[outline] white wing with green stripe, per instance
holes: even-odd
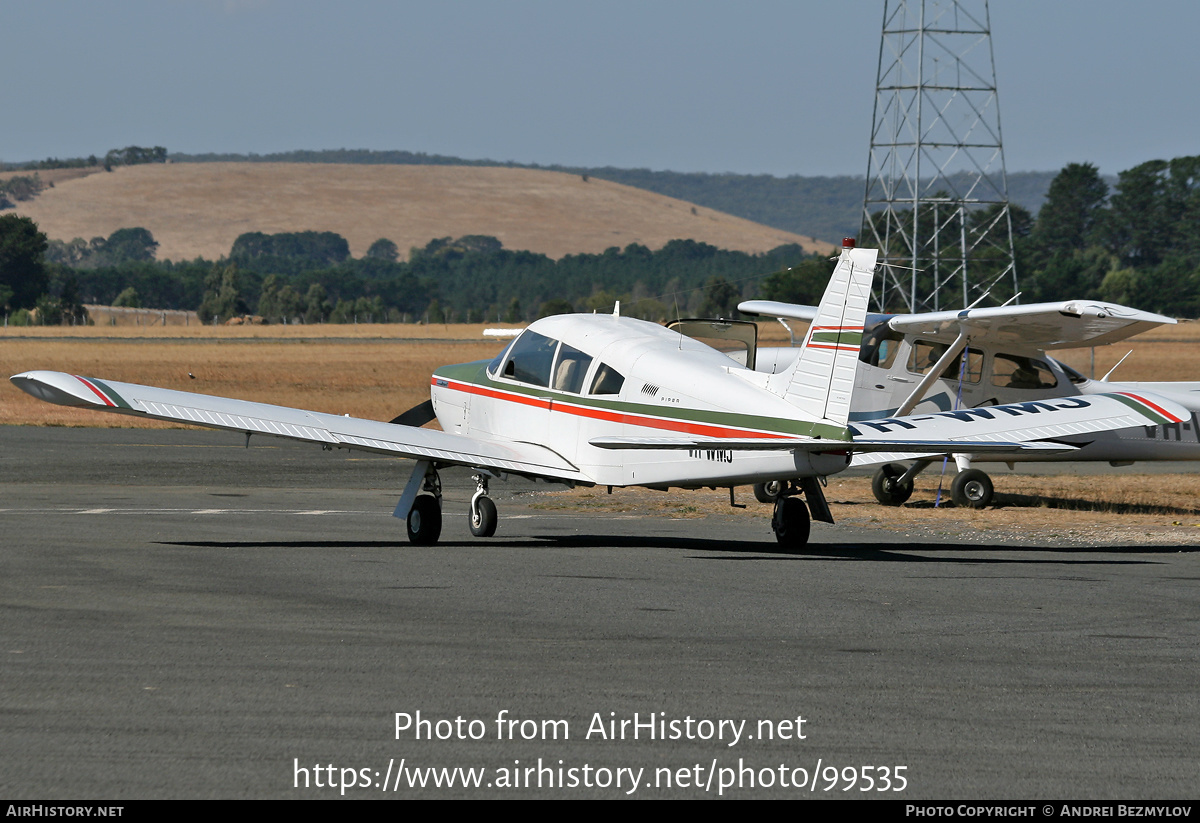
[[[54,371],[32,371],[12,376],[11,381],[24,391],[40,399],[60,405],[92,408],[121,414],[276,437],[444,463],[567,480],[586,480],[576,467],[552,450],[530,443],[487,441],[440,431],[220,397],[84,377]]]

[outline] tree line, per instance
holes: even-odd
[[[697,314],[732,316],[738,300],[756,296],[807,304],[818,301],[833,264],[808,255],[799,246],[785,246],[757,255],[719,249],[693,240],[674,240],[657,251],[638,244],[555,260],[535,252],[505,249],[497,238],[477,235],[433,240],[401,262],[396,244],[382,237],[360,258],[352,258],[345,239],[331,232],[248,233],[239,237],[221,260],[157,261],[152,233],[139,227],[121,229],[106,238],[49,241],[26,217],[0,216],[0,307],[7,315],[39,307],[38,316],[78,319],[80,302],[198,310],[207,323],[242,314],[258,314],[272,322],[434,322],[525,321],[561,311],[610,311],[619,300],[624,314],[658,320]],[[1102,299],[1177,316],[1200,317],[1200,156],[1146,162],[1119,174],[1112,187],[1090,163],[1071,163],[1054,176],[1038,216],[1013,204],[1012,229],[1023,303],[1061,299]],[[970,263],[975,273],[999,264],[983,255]],[[970,215],[973,224],[990,219],[986,211]]]
[[[29,322],[28,310],[38,306],[37,316],[50,317],[48,301],[196,310],[204,322],[221,322],[235,316],[257,315],[272,323],[355,322],[525,322],[547,314],[574,311],[611,311],[619,300],[624,314],[658,321],[693,314],[734,316],[738,300],[755,295],[755,283],[763,273],[797,264],[809,256],[801,247],[788,244],[761,255],[725,250],[693,240],[674,240],[655,252],[637,243],[596,254],[569,255],[559,260],[534,252],[505,249],[497,238],[483,235],[436,238],[401,260],[395,243],[382,237],[361,258],[351,258],[347,241],[333,232],[247,233],[236,238],[228,255],[218,260],[158,261],[154,256],[158,245],[149,231],[140,227],[119,229],[106,238],[48,240],[27,217],[0,216],[0,282],[11,286],[0,294],[0,306],[16,323]]]

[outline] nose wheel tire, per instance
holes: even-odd
[[[410,543],[417,545],[431,545],[437,543],[440,536],[442,525],[441,507],[437,499],[431,495],[419,495],[415,499],[407,519],[407,530]]]
[[[889,506],[900,506],[910,498],[913,492],[914,485],[911,480],[901,484],[900,479],[905,472],[904,467],[896,464],[885,464],[875,472],[872,482],[872,492],[879,503]]]
[[[982,509],[992,502],[994,489],[992,482],[986,473],[977,469],[968,469],[957,474],[953,481],[951,490],[955,505],[977,509]]]
[[[497,527],[498,519],[497,511],[494,502],[488,497],[481,496],[475,502],[471,509],[471,516],[470,531],[474,537],[490,537],[494,535]]]
[[[802,500],[796,497],[784,497],[776,500],[772,523],[772,527],[780,546],[791,549],[801,548],[808,543],[811,525],[808,508]]]

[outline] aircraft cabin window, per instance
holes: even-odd
[[[619,394],[623,385],[624,377],[606,364],[600,364],[593,380],[589,394]]]
[[[861,362],[881,368],[887,369],[891,367],[896,357],[903,339],[903,334],[891,330],[884,321],[866,329],[860,351],[859,358]]]
[[[581,393],[585,376],[593,359],[588,355],[562,342],[554,370],[554,379],[552,387],[557,390],[573,393]]]
[[[498,376],[501,365],[512,348],[515,340],[511,340],[489,364],[486,370],[489,375],[493,377]]]
[[[916,341],[911,350],[907,367],[910,372],[916,374],[925,374],[929,372],[949,347],[945,344],[925,341]]]
[[[958,382],[960,371],[964,383],[979,383],[982,377],[984,356],[983,351],[969,346],[966,350],[966,362],[964,367],[962,355],[952,361],[942,374],[942,379]]]
[[[504,376],[523,382],[544,387],[550,387],[551,370],[558,341],[528,330],[519,336],[512,345],[508,361],[504,368]]]
[[[956,382],[960,379],[960,371],[964,383],[979,383],[982,377],[984,355],[982,350],[970,347],[965,350],[967,359],[964,367],[961,355],[953,359],[946,367],[941,375],[941,379]],[[911,351],[907,367],[910,372],[923,375],[928,373],[950,347],[944,344],[917,340]]]
[[[1040,360],[1021,356],[997,354],[994,358],[991,382],[994,386],[1021,389],[1045,389],[1054,388],[1059,381],[1046,363]]]

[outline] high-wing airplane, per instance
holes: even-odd
[[[954,453],[957,470],[950,492],[958,505],[982,508],[991,502],[994,486],[989,476],[973,465],[984,461],[1106,461],[1118,466],[1146,460],[1200,460],[1200,382],[1156,383],[1121,383],[1090,379],[1048,355],[1046,351],[1107,345],[1162,325],[1175,323],[1175,319],[1106,302],[1081,300],[916,314],[867,315],[851,413],[851,433],[868,434],[891,426],[890,417],[934,410],[973,417],[997,414],[989,407],[1016,403],[1032,410],[1070,398],[1085,398],[1101,394],[1132,398],[1148,392],[1171,399],[1188,410],[1181,420],[1168,417],[1159,423],[1065,437],[1057,441],[1077,448],[1054,455],[1028,451],[1007,455],[985,455],[964,451]],[[914,477],[936,460],[928,455],[877,452],[855,455],[854,465],[884,464],[874,473],[873,492],[881,504],[900,505],[912,495]],[[816,308],[756,299],[740,304],[742,313],[808,322],[816,316]],[[768,371],[788,367],[798,354],[794,348],[758,349],[759,367]]]
[[[44,371],[29,371],[10,378],[22,390],[53,403],[318,443],[327,449],[347,448],[415,458],[416,465],[393,514],[404,520],[412,543],[434,544],[442,532],[440,469],[457,465],[474,470],[477,487],[470,504],[471,532],[490,537],[497,528],[497,511],[488,494],[490,480],[513,474],[576,486],[730,487],[755,484],[776,481],[781,487],[771,519],[775,536],[788,548],[806,544],[812,519],[833,522],[821,489],[823,477],[845,470],[853,456],[877,452],[929,454],[960,452],[1007,455],[1072,449],[1059,443],[1069,436],[1180,420],[1185,411],[1174,402],[1139,393],[1096,395],[997,407],[989,417],[943,411],[891,418],[867,430],[849,425],[860,348],[877,251],[855,248],[848,239],[803,345],[791,366],[772,375],[751,369],[708,345],[656,324],[614,315],[561,315],[534,321],[493,360],[441,367],[432,375],[430,407],[443,431],[416,427],[432,417],[419,406],[388,423]]]

